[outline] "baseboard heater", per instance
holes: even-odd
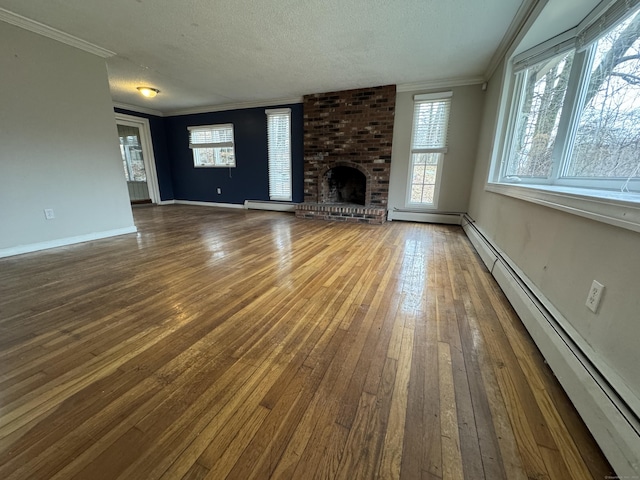
[[[253,200],[245,200],[244,205],[246,209],[268,210],[272,211],[276,211],[295,212],[295,207],[296,203],[290,202],[271,201]]]
[[[468,215],[464,215],[462,226],[469,239],[507,297],[586,424],[618,475],[636,478],[640,473],[640,429],[639,400],[614,372],[607,371],[608,367],[597,364],[586,343],[542,294],[536,291],[524,274],[512,264],[511,260],[488,239]]]
[[[394,208],[388,212],[387,219],[393,221],[409,221],[429,223],[460,225],[462,220],[462,212],[429,211],[410,209]]]

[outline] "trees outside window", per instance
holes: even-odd
[[[411,206],[435,208],[437,201],[438,189],[444,156],[447,151],[447,134],[452,92],[443,92],[441,93],[415,95],[412,139],[411,144],[411,159],[409,173],[409,188],[407,194],[407,205]]]
[[[515,129],[513,149],[506,172],[507,176],[548,178],[551,174],[552,168],[552,154],[554,147],[562,108],[574,55],[572,51],[534,66],[523,72],[521,81],[523,89],[518,118]]]
[[[590,74],[582,109],[573,144],[572,152],[565,174],[571,177],[603,177],[626,178],[638,173],[637,169],[640,164],[640,12],[600,39],[590,53],[592,58]]]
[[[189,135],[189,146],[192,150],[195,167],[235,167],[235,154],[233,124],[222,124],[220,125],[198,126],[188,127]]]

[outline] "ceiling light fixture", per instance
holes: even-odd
[[[137,87],[137,89],[142,95],[146,97],[151,98],[155,97],[159,92],[159,90],[155,88],[149,87],[139,86],[141,87]]]

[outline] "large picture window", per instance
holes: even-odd
[[[418,95],[414,95],[414,109],[409,176],[409,186],[407,194],[407,206],[421,207],[436,207],[438,190],[444,155],[447,151],[447,133],[452,92],[442,92],[444,93]]]
[[[551,46],[545,50],[538,47],[515,58],[513,64],[513,91],[505,145],[499,168],[495,169],[492,181],[499,183],[527,185],[570,192],[571,188],[578,188],[582,194],[611,198],[611,192],[618,192],[618,198],[638,203],[640,190],[640,13],[626,2],[618,1],[596,21],[584,26],[576,37]]]
[[[232,124],[198,126],[188,127],[189,135],[189,146],[192,150],[194,163],[194,167],[235,167],[234,133]]]
[[[585,82],[581,109],[576,117],[577,127],[564,175],[570,177],[627,179],[637,176],[640,163],[640,13],[636,13],[597,41],[589,51],[588,74]]]

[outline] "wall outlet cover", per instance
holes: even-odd
[[[604,290],[605,286],[595,280],[594,280],[589,291],[587,298],[586,305],[592,312],[596,313],[598,309]]]

